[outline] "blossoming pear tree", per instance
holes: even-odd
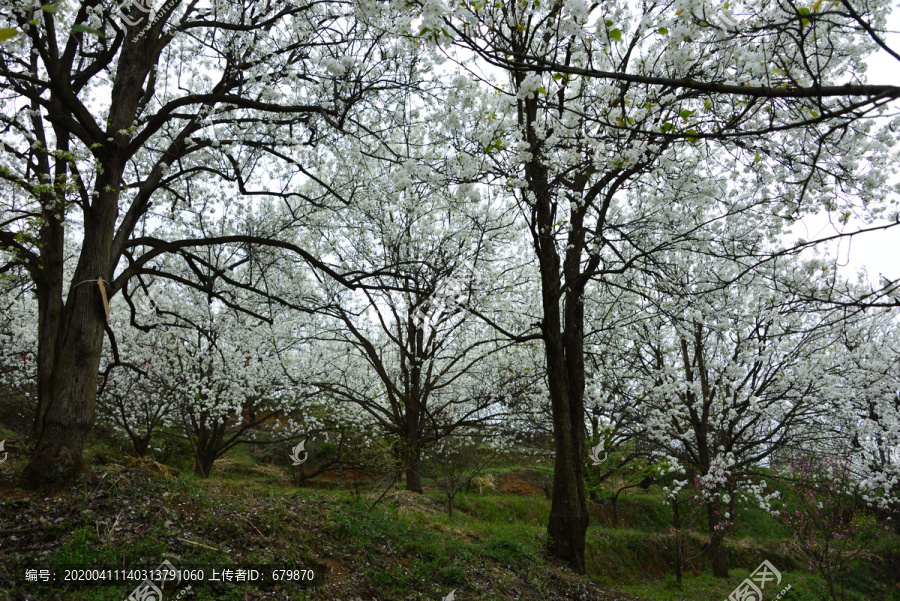
[[[439,0],[422,0],[422,17],[405,31],[465,68],[471,80],[484,85],[478,93],[494,96],[497,109],[481,116],[480,126],[469,130],[458,148],[472,155],[491,155],[486,172],[493,182],[514,189],[540,269],[542,317],[538,331],[545,346],[556,447],[553,504],[548,524],[549,551],[583,572],[584,538],[588,522],[583,474],[586,373],[583,352],[585,291],[591,281],[631,270],[650,269],[658,253],[715,239],[726,220],[742,219],[776,237],[792,221],[823,207],[839,217],[857,212],[873,217],[889,207],[883,200],[896,137],[889,122],[868,119],[883,114],[900,94],[900,87],[884,82],[868,85],[863,78],[865,56],[879,48],[898,58],[883,40],[888,1],[861,6],[849,0],[835,8],[818,5],[798,12],[793,4],[747,3],[731,9],[742,25],[723,29],[711,24],[720,9],[688,0],[671,3],[589,3],[577,0],[445,3]]]
[[[209,299],[192,289],[177,289],[173,286],[152,292],[153,310],[142,315],[146,322],[157,321],[148,333],[130,326],[122,318],[113,323],[120,330],[116,340],[116,352],[109,355],[100,394],[101,416],[111,420],[128,433],[138,453],[145,452],[155,430],[161,426],[179,429],[190,444],[195,460],[194,471],[201,477],[208,477],[214,461],[236,445],[248,442],[259,444],[286,444],[315,428],[315,417],[306,411],[304,387],[296,384],[290,386],[286,374],[294,354],[284,350],[292,343],[294,322],[281,314],[269,323],[257,319],[244,312]],[[243,298],[239,304],[244,307],[253,306],[253,299]]]
[[[769,499],[763,492],[768,478],[761,471],[782,454],[801,451],[808,455],[829,453],[840,446],[845,454],[850,446],[847,436],[834,436],[838,428],[861,418],[841,396],[852,390],[867,402],[885,401],[884,394],[869,397],[865,378],[848,369],[842,342],[850,333],[885,325],[885,321],[858,309],[849,314],[845,309],[811,303],[803,299],[827,282],[828,263],[820,260],[773,261],[738,276],[733,262],[707,260],[702,270],[673,253],[658,266],[664,278],[654,282],[644,279],[645,292],[633,299],[631,324],[617,329],[620,361],[617,365],[633,383],[628,411],[640,416],[641,436],[647,439],[660,457],[696,476],[704,498],[712,561],[727,572],[726,556],[722,543],[727,525],[734,524],[739,493],[766,505]],[[835,421],[835,417],[850,410],[853,419]],[[890,362],[878,368],[890,372]],[[833,424],[831,434],[823,425]]]
[[[493,430],[496,438],[510,418],[511,408],[527,405],[517,402],[543,384],[538,373],[520,370],[514,361],[513,343],[472,315],[506,324],[510,320],[509,307],[505,305],[507,289],[526,279],[509,255],[513,223],[499,200],[465,181],[458,168],[426,143],[431,112],[425,106],[414,109],[422,116],[383,140],[383,147],[372,149],[362,144],[344,144],[343,156],[349,159],[334,164],[328,187],[312,181],[303,190],[310,197],[357,196],[352,206],[320,210],[317,255],[375,274],[357,291],[341,289],[328,279],[317,282],[317,312],[323,317],[311,353],[318,358],[318,375],[303,377],[339,405],[355,405],[368,422],[390,438],[409,490],[422,491],[420,467],[424,450],[460,429]],[[378,274],[378,265],[392,265]]]
[[[315,256],[280,239],[261,224],[216,236],[205,234],[218,217],[211,204],[251,207],[250,198],[267,197],[271,202],[304,201],[296,193],[296,181],[310,172],[300,155],[324,137],[359,129],[356,110],[377,92],[381,108],[394,105],[390,93],[418,78],[414,45],[385,35],[385,25],[357,18],[351,6],[334,2],[238,3],[218,0],[199,4],[168,2],[152,13],[137,1],[122,9],[115,3],[84,2],[0,2],[0,70],[2,150],[0,157],[0,246],[9,252],[0,272],[21,264],[34,284],[38,301],[37,445],[21,477],[33,487],[66,485],[83,470],[82,446],[94,419],[98,373],[107,321],[104,303],[118,296],[135,276],[147,273],[161,254],[176,254],[199,266],[198,247],[230,247],[237,261],[253,261],[251,248],[273,244],[315,265]],[[164,229],[201,206],[200,226],[187,232]],[[63,271],[65,235],[79,242],[72,271]],[[207,289],[211,280],[190,269],[182,284]]]

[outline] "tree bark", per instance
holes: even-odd
[[[549,551],[556,557],[570,564],[572,568],[581,573],[586,571],[584,553],[586,533],[589,521],[587,509],[582,460],[584,425],[578,421],[583,419],[583,412],[579,412],[566,372],[558,373],[559,368],[565,368],[560,356],[555,360],[548,356],[548,377],[551,393],[556,452],[554,470],[552,501],[548,527]]]
[[[71,481],[85,470],[82,454],[85,439],[93,424],[98,375],[104,332],[105,314],[98,285],[93,283],[72,286],[64,313],[64,321],[59,328],[54,355],[47,360],[52,365],[43,373],[48,379],[39,384],[39,388],[48,391],[37,417],[41,422],[35,430],[39,433],[34,452],[21,477],[24,485],[30,488],[55,488]],[[75,282],[95,278],[104,273],[102,265],[109,260],[100,253],[89,253],[87,258],[83,252],[81,264],[76,271]]]
[[[52,373],[56,358],[56,353],[63,310],[62,294],[64,230],[56,220],[51,218],[41,230],[41,262],[44,267],[36,281],[39,319],[38,323],[37,386],[38,401],[32,428],[32,437],[35,441],[40,438],[46,411],[52,395]]]
[[[727,556],[724,544],[724,531],[716,528],[720,520],[716,514],[716,505],[711,503],[707,505],[707,517],[710,534],[710,542],[709,551],[714,577],[721,578],[728,578]]]
[[[675,540],[676,560],[675,564],[676,572],[676,580],[678,584],[682,584],[683,575],[684,553],[684,545],[681,530],[681,519],[678,500],[672,499],[673,515],[673,524],[675,532]]]
[[[196,475],[204,479],[208,478],[216,458],[215,454],[199,454],[195,456],[194,471]]]
[[[554,556],[568,563],[575,570],[581,573],[586,571],[584,553],[586,532],[589,522],[583,470],[584,439],[585,435],[583,396],[584,387],[583,340],[583,307],[580,303],[581,289],[571,281],[564,300],[565,314],[561,316],[560,303],[561,295],[559,261],[554,239],[549,235],[540,238],[537,244],[541,270],[544,318],[543,325],[555,447],[555,457],[552,502],[548,526],[548,550]],[[539,224],[549,217],[549,204],[538,200]]]
[[[407,447],[405,455],[405,465],[406,487],[407,490],[423,494],[420,469],[421,452],[418,448],[417,441],[410,441],[406,441]]]
[[[150,436],[134,436],[131,438],[134,451],[136,456],[140,458],[144,458],[148,451],[151,438]]]
[[[548,526],[548,552],[582,574],[586,571],[584,553],[586,533],[589,521],[583,470],[584,443],[586,432],[583,398],[584,388],[583,329],[584,314],[582,300],[584,289],[581,270],[581,254],[584,244],[584,232],[577,233],[570,237],[562,266],[554,232],[556,216],[548,169],[542,158],[543,138],[534,130],[538,109],[537,99],[530,98],[518,102],[518,121],[525,131],[533,158],[525,164],[525,175],[529,192],[534,195],[531,201],[532,238],[540,270],[543,317],[541,326],[546,358],[555,448],[555,458],[551,509]],[[521,87],[524,73],[515,73],[516,85]]]

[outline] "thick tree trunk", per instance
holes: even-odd
[[[209,477],[214,462],[216,458],[215,454],[199,454],[195,456],[194,471],[197,476],[205,479]]]
[[[37,392],[38,400],[32,428],[32,439],[39,440],[45,417],[46,409],[52,396],[52,375],[57,355],[56,351],[63,311],[62,292],[63,262],[63,244],[64,236],[62,228],[53,218],[42,230],[41,262],[44,267],[40,278],[37,282],[38,320]]]
[[[36,430],[40,432],[34,452],[22,475],[23,484],[31,488],[57,487],[70,482],[84,470],[82,451],[85,439],[93,424],[98,371],[100,362],[104,330],[105,315],[98,286],[92,282],[81,286],[73,286],[65,312],[65,321],[61,326],[49,383],[43,382],[38,386],[49,392],[49,398],[43,403],[40,414],[41,424]],[[91,278],[88,274],[101,274],[98,266],[92,269],[78,269],[76,277],[96,279],[96,275]]]
[[[46,288],[45,308],[49,314],[42,315],[38,325],[47,328],[39,333],[45,349],[54,349],[39,372],[41,379],[37,388],[44,393],[36,419],[41,422],[32,430],[38,433],[34,452],[21,475],[23,485],[30,488],[56,488],[69,484],[85,470],[82,454],[85,438],[93,425],[98,374],[101,357],[106,315],[97,279],[102,276],[105,282],[110,282],[110,253],[113,231],[117,217],[118,187],[122,166],[113,164],[96,186],[105,192],[100,194],[85,219],[82,249],[65,305],[61,307],[61,320],[52,320],[53,312],[57,307],[52,289]]]
[[[707,513],[708,525],[710,533],[710,540],[709,553],[714,577],[721,578],[728,578],[727,556],[724,544],[724,531],[716,528],[720,520],[716,514],[716,506],[712,503],[707,505]]]
[[[83,242],[66,301],[62,303],[64,204],[56,196],[69,195],[60,189],[41,201],[45,223],[42,227],[39,264],[31,266],[32,276],[37,285],[39,299],[39,359],[38,404],[33,431],[37,445],[21,476],[24,485],[33,488],[67,485],[84,470],[82,452],[85,439],[93,424],[97,381],[106,318],[98,285],[90,282],[101,276],[109,283],[123,244],[119,245],[114,259],[112,250],[124,169],[130,157],[130,135],[125,131],[133,125],[148,74],[159,57],[160,44],[155,52],[147,50],[152,40],[133,40],[124,44],[115,65],[116,76],[111,88],[111,100],[104,131],[99,133],[71,113],[74,103],[60,98],[59,89],[72,95],[71,81],[79,78],[65,59],[52,58],[59,71],[51,74],[56,83],[50,87],[47,121],[53,123],[57,150],[68,152],[69,124],[78,123],[79,134],[103,138],[91,147],[97,169],[94,192],[80,201],[83,214]],[[38,159],[38,172],[62,186],[68,179],[68,159],[60,157],[53,170],[46,160]],[[121,232],[123,241],[130,233],[127,229]],[[107,289],[108,298],[113,298],[112,290]],[[157,26],[163,28],[164,19]]]
[[[151,438],[150,436],[133,436],[131,440],[132,440],[133,448],[136,456],[140,458],[144,458],[148,451]]]
[[[190,440],[195,460],[194,467],[195,474],[204,479],[209,477],[215,460],[223,453],[223,444],[225,423],[218,421],[207,423],[208,415],[203,414],[196,421],[191,417],[191,427],[184,430]],[[196,441],[192,438],[196,435]]]
[[[583,404],[584,370],[582,347],[583,311],[579,301],[581,290],[576,286],[565,295],[564,327],[560,329],[561,317],[559,304],[559,259],[548,240],[541,253],[542,289],[544,316],[544,336],[554,432],[555,458],[552,502],[548,528],[548,549],[552,555],[566,562],[575,570],[581,573],[586,571],[584,552],[586,532],[589,522],[583,470],[585,427],[585,413]]]
[[[419,493],[423,493],[421,478],[422,438],[423,437],[421,420],[424,410],[422,406],[418,383],[420,375],[417,368],[413,368],[411,376],[412,384],[404,399],[405,411],[405,430],[401,443],[407,490]]]
[[[554,427],[558,433],[556,437],[556,456],[554,472],[552,503],[548,529],[550,548],[553,555],[571,564],[573,568],[581,572],[585,571],[584,553],[585,537],[589,519],[587,512],[580,466],[581,460],[576,451],[577,442],[561,428]],[[559,402],[554,407],[554,422],[566,420],[570,417],[559,410]]]
[[[548,170],[541,158],[542,137],[533,130],[537,112],[537,102],[530,98],[519,103],[519,121],[525,128],[534,158],[526,164],[525,176],[534,199],[533,206],[533,239],[540,269],[543,318],[542,324],[555,446],[555,459],[551,510],[548,525],[548,552],[583,574],[586,570],[584,554],[586,533],[589,522],[583,468],[585,436],[583,334],[583,286],[580,269],[583,234],[577,239],[570,239],[562,266],[554,232],[556,216],[548,178]],[[517,85],[521,85],[523,76],[517,75]]]
[[[678,584],[682,584],[683,576],[684,552],[684,545],[681,530],[681,518],[679,508],[679,503],[674,499],[672,500],[673,516],[673,524],[675,532],[675,543],[676,559],[675,563],[676,573],[676,580]]]
[[[560,352],[557,356],[548,356],[548,382],[550,387],[556,452],[554,470],[552,502],[548,526],[549,550],[554,556],[567,562],[577,571],[585,573],[584,547],[586,533],[589,521],[583,475],[583,412],[579,412],[577,402],[573,402],[573,393]]]
[[[408,445],[405,456],[405,463],[406,489],[418,493],[423,493],[420,469],[421,453],[414,441],[407,441]]]

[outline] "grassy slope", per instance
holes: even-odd
[[[94,468],[93,478],[60,495],[37,495],[14,488],[9,478],[23,459],[12,457],[0,472],[0,529],[20,531],[0,536],[0,599],[125,600],[133,586],[62,589],[25,583],[18,568],[39,563],[157,564],[166,558],[179,567],[191,564],[226,567],[238,563],[273,563],[313,569],[318,576],[314,587],[255,588],[251,585],[195,587],[179,598],[191,600],[311,599],[374,600],[440,599],[454,589],[457,601],[582,599],[587,600],[723,600],[765,558],[782,571],[782,582],[779,588],[765,591],[765,599],[774,599],[782,586],[792,585],[783,599],[821,600],[827,597],[823,583],[799,564],[781,530],[760,511],[748,511],[742,527],[729,542],[731,577],[725,580],[712,579],[701,553],[680,589],[671,577],[674,548],[661,493],[653,488],[626,496],[621,505],[622,528],[615,530],[599,525],[601,513],[595,515],[588,534],[588,577],[579,577],[541,554],[550,503],[542,496],[500,495],[490,490],[457,497],[453,519],[448,518],[436,491],[426,490],[426,497],[394,490],[370,510],[377,493],[365,492],[358,499],[349,491],[295,488],[275,478],[276,470],[253,471],[254,461],[245,450],[236,452],[224,464],[231,470],[203,482],[186,473],[176,474],[157,464],[118,460]],[[849,578],[848,600],[889,599],[874,579],[877,565],[860,561]],[[691,540],[692,555],[698,553],[704,540],[700,534]],[[109,461],[108,452],[101,445],[92,452]]]

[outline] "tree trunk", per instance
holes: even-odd
[[[41,260],[44,267],[41,279],[37,283],[38,317],[37,382],[37,406],[32,427],[32,437],[36,442],[40,437],[45,417],[46,409],[52,396],[52,374],[56,359],[56,352],[63,312],[62,287],[63,232],[56,220],[52,218],[42,232]]]
[[[404,472],[405,466],[405,458],[403,450],[403,438],[399,439],[395,439],[391,445],[391,451],[394,462],[393,464],[396,482],[399,482]]]
[[[133,436],[131,438],[135,455],[140,458],[144,458],[148,452],[151,436]]]
[[[673,524],[675,532],[676,568],[676,580],[678,584],[682,584],[683,573],[684,551],[684,545],[681,533],[681,520],[678,501],[674,499],[672,500],[673,514]]]
[[[720,520],[716,514],[716,504],[711,503],[707,505],[707,513],[708,525],[710,533],[710,542],[709,551],[714,577],[721,578],[728,578],[727,555],[724,545],[724,530],[716,528]]]
[[[584,244],[583,232],[570,240],[562,267],[554,230],[556,215],[546,166],[541,157],[543,138],[534,131],[538,105],[534,99],[527,99],[519,103],[519,123],[525,127],[533,158],[525,165],[525,175],[530,191],[534,194],[532,235],[540,270],[543,319],[541,326],[545,350],[555,446],[555,457],[552,502],[548,526],[548,552],[581,573],[585,572],[585,538],[589,520],[583,470],[585,429],[584,392],[583,324],[584,318],[583,302],[584,282],[580,273],[581,254]],[[517,86],[522,84],[523,74],[515,74]]]
[[[38,389],[50,392],[39,412],[40,425],[35,430],[39,433],[35,449],[21,476],[23,484],[30,488],[53,488],[64,485],[77,477],[85,469],[82,454],[85,439],[93,424],[98,371],[100,362],[104,332],[105,314],[98,285],[91,282],[83,285],[73,285],[64,312],[64,321],[60,326],[51,368],[43,372],[46,378],[49,370],[49,383],[41,382]],[[84,280],[95,279],[104,272],[102,267],[109,257],[89,252],[87,245],[91,238],[86,236],[85,250],[75,277],[75,284]]]
[[[197,476],[205,479],[209,477],[216,457],[214,453],[200,453],[195,456],[194,471]]]
[[[191,418],[191,429],[186,429],[186,435],[190,437],[196,435],[196,441],[191,440],[192,448],[195,460],[194,467],[195,474],[205,479],[209,477],[215,460],[223,453],[223,444],[227,419],[223,421],[218,420],[210,421],[208,415],[204,413],[197,419]]]
[[[406,487],[407,490],[419,493],[423,493],[420,471],[421,451],[410,441],[405,457],[405,465]]]
[[[401,444],[406,478],[406,486],[407,490],[423,494],[421,479],[420,466],[422,451],[422,429],[421,418],[423,411],[420,401],[419,388],[417,384],[419,375],[415,369],[412,378],[413,384],[410,392],[408,392],[404,400],[405,408],[405,426],[406,430]]]
[[[584,439],[585,433],[583,398],[584,372],[581,331],[583,326],[583,315],[579,303],[574,300],[580,296],[578,290],[570,290],[565,299],[565,329],[560,333],[560,314],[558,300],[558,276],[548,282],[542,272],[544,304],[544,330],[555,445],[555,458],[552,503],[548,526],[549,550],[552,555],[567,562],[576,572],[585,573],[586,567],[584,554],[586,533],[589,521],[583,470]],[[553,267],[551,258],[548,267],[558,275],[558,268]]]
[[[21,476],[24,485],[31,488],[55,487],[69,483],[84,470],[82,454],[85,439],[93,424],[98,372],[101,356],[106,317],[99,288],[95,282],[101,275],[108,284],[112,278],[112,242],[117,217],[122,174],[128,157],[125,151],[129,141],[127,134],[115,133],[96,153],[100,170],[94,186],[96,195],[84,211],[83,226],[84,236],[66,301],[62,303],[63,224],[58,221],[56,202],[44,202],[46,223],[41,232],[42,246],[38,268],[33,275],[38,289],[40,317],[39,324],[38,406],[32,431],[36,440],[35,449]],[[152,60],[141,47],[133,46],[122,54],[113,91],[108,123],[109,132],[117,132],[131,126],[142,89],[140,83],[149,71]],[[67,108],[51,93],[50,118],[66,119]],[[68,134],[63,127],[55,127],[59,147],[64,150],[68,147]],[[65,167],[59,166],[55,175],[64,182]],[[107,297],[111,299],[113,290],[106,288]]]

